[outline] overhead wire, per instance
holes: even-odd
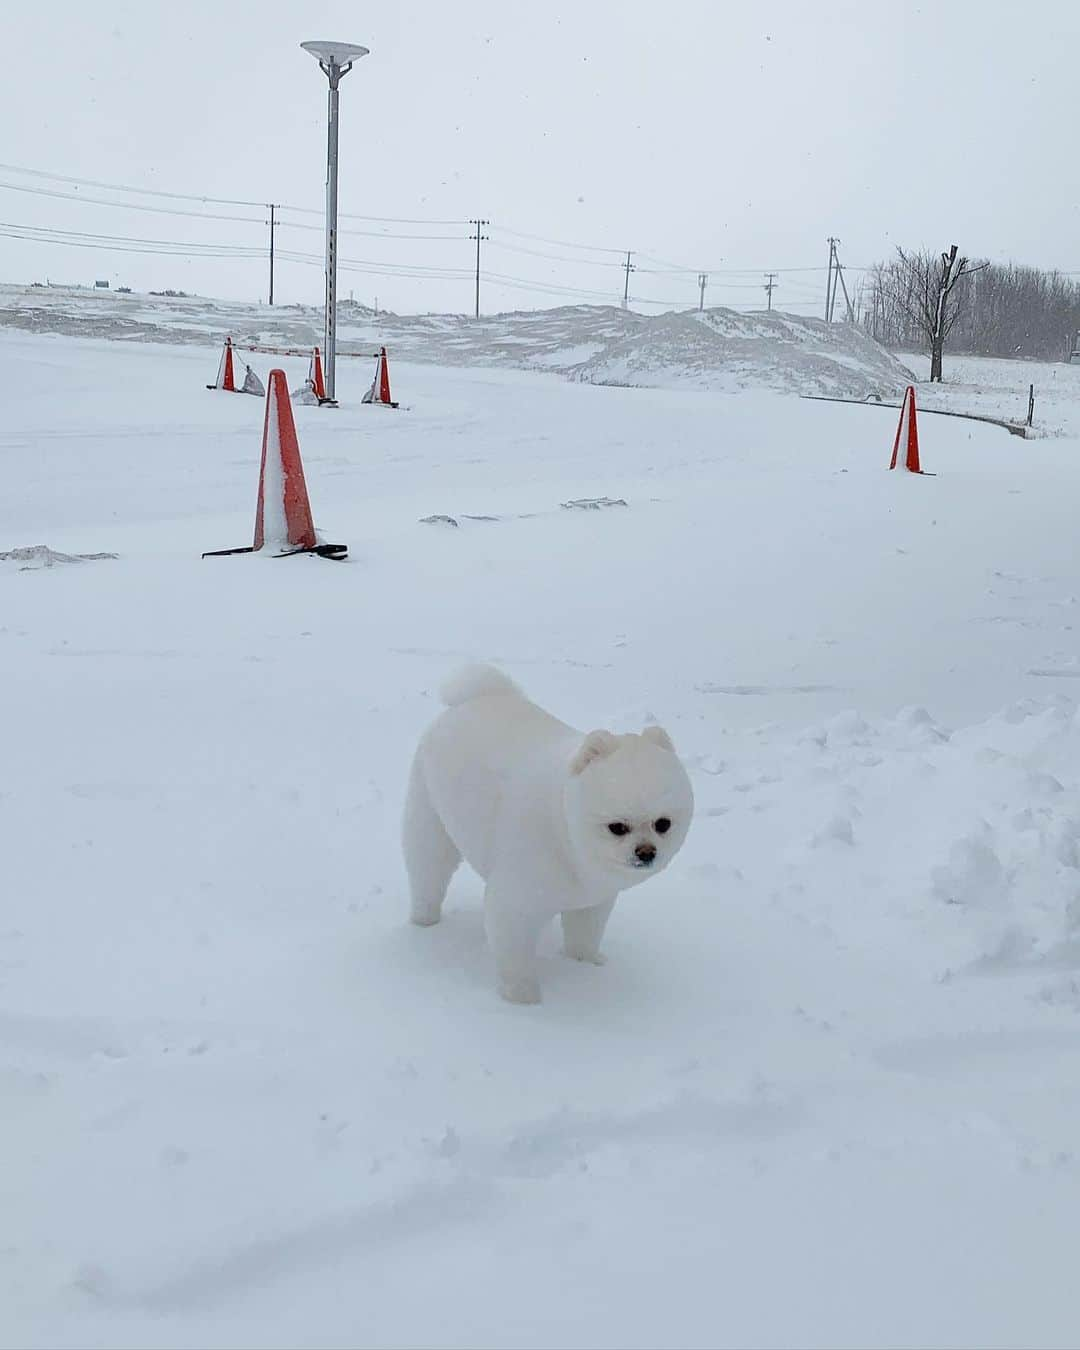
[[[210,257],[264,258],[262,246],[161,240],[7,224],[0,224],[3,236],[123,252]],[[692,278],[707,273],[712,294],[759,289],[759,282],[717,280],[721,277],[747,278],[770,271],[783,277],[796,294],[808,286],[796,274],[825,273],[824,266],[769,268],[689,267],[644,251],[629,250],[637,260],[634,274]],[[563,249],[608,255],[603,258],[573,257],[563,253],[550,253],[500,238],[491,239],[488,246],[548,262],[623,270],[625,249],[564,240],[494,224],[492,233]],[[173,201],[267,210],[271,203],[218,197],[107,182],[1,163],[0,171],[55,183]],[[112,200],[45,187],[0,181],[1,190],[188,218],[260,225],[270,224],[267,218]],[[473,276],[472,270],[339,258],[339,266],[380,275],[455,280]],[[611,301],[611,292],[484,271],[488,282],[549,294]],[[459,242],[467,236],[451,234],[403,233],[342,227],[338,234],[391,241]],[[374,224],[465,227],[463,220],[413,217],[381,217],[341,211],[338,218]],[[276,255],[284,261],[322,265],[322,256],[279,248]],[[277,216],[276,228],[321,232],[322,226]],[[274,202],[276,212],[319,216],[317,208]],[[634,296],[634,304],[688,306],[689,301]],[[847,265],[849,273],[869,270]],[[809,299],[790,304],[820,303]]]
[[[79,193],[0,182],[0,190],[9,191],[117,208],[132,211],[169,215],[197,219],[263,225],[270,223],[265,217],[241,216],[218,213],[190,211],[174,207],[162,207],[145,204],[124,202],[92,197]],[[370,231],[347,228],[338,230],[340,234],[413,241],[456,241],[464,236],[421,234],[399,234],[386,231]],[[279,228],[321,231],[323,227],[299,222],[278,219],[275,224]]]
[[[249,245],[204,244],[173,240],[159,240],[58,230],[50,227],[23,226],[0,221],[0,236],[112,252],[158,256],[196,257],[210,259],[264,259],[265,253],[261,247]],[[472,269],[437,267],[414,264],[394,264],[368,259],[355,259],[342,256],[338,264],[341,270],[365,274],[421,280],[468,280],[474,275]],[[615,292],[554,284],[497,272],[484,272],[485,280],[496,285],[541,294],[615,303],[619,298]],[[324,263],[323,255],[279,248],[276,255],[280,261],[322,268]],[[635,304],[689,307],[686,300],[634,295]]]
[[[217,198],[201,195],[180,193],[150,188],[112,184],[100,181],[62,175],[40,170],[7,164],[0,164],[0,171],[25,175],[52,181],[83,185],[113,191],[155,196],[179,200],[199,201],[211,204],[237,206],[260,207],[267,203],[246,200]]]
[[[608,267],[622,270],[624,264],[611,260],[585,259],[570,258],[564,255],[558,255],[550,254],[517,245],[505,243],[495,238],[491,238],[488,242],[490,247],[532,256],[553,261],[569,262],[581,266]]]
[[[0,190],[75,201],[82,203],[118,207],[127,210],[194,218],[256,224],[264,223],[260,218],[216,213],[190,211],[179,208],[160,207],[146,204],[129,203],[86,196],[81,193],[0,182]]]
[[[50,181],[91,187],[110,191],[219,205],[242,206],[257,208],[268,207],[271,203],[267,201],[216,198],[211,196],[173,192],[160,189],[117,184],[65,175],[13,165],[0,163],[0,171],[38,178]],[[465,225],[465,220],[439,220],[428,218],[394,218],[359,215],[355,213],[339,212],[340,218],[364,220],[377,223],[444,225]],[[320,209],[273,202],[277,209],[307,214],[320,214]]]
[[[587,251],[601,252],[617,254],[625,254],[628,250],[604,246],[576,243],[549,238],[512,229],[503,225],[499,225],[502,232],[518,238],[529,239],[533,241],[546,243],[559,247],[575,248]]]
[[[339,219],[353,219],[376,223],[412,224],[419,225],[464,226],[472,223],[466,220],[454,219],[382,217],[339,211]],[[323,215],[323,208],[303,207],[289,204],[275,203],[278,209],[302,214]]]

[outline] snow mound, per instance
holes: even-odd
[[[372,351],[386,345],[393,357],[446,366],[501,366],[554,372],[582,382],[728,390],[759,389],[865,398],[898,395],[913,378],[902,364],[858,328],[771,311],[745,314],[722,308],[646,316],[612,306],[575,305],[540,311],[511,312],[477,319],[459,315],[378,315],[362,305],[344,301],[338,311],[339,356],[369,359]],[[242,352],[245,344],[306,349],[321,341],[322,313],[319,307],[280,306],[271,311],[257,305],[189,297],[157,297],[0,286],[0,325],[45,332],[140,341],[219,344],[229,334]]]
[[[115,559],[118,555],[110,553],[70,554],[54,551],[43,544],[18,548],[0,553],[0,563],[14,564],[19,570],[34,570],[51,568],[57,565],[107,559]]]
[[[911,380],[907,371],[893,356],[856,327],[774,312],[741,314],[722,308],[695,313],[661,315],[639,330],[609,345],[572,370],[573,378],[591,383],[649,385],[689,384],[710,389],[768,388],[783,392],[820,394],[862,398],[898,392]]]

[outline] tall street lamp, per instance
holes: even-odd
[[[338,90],[340,81],[352,68],[354,61],[368,54],[369,49],[355,44],[321,41],[310,41],[299,44],[318,61],[329,81],[326,220],[326,250],[325,273],[326,286],[324,336],[324,375],[328,402],[336,403],[336,322],[338,157]]]

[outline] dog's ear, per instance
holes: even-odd
[[[598,759],[608,756],[617,748],[618,740],[614,734],[605,730],[593,730],[586,736],[570,763],[570,772],[574,775],[580,775],[588,765]]]
[[[643,738],[662,749],[674,752],[674,745],[668,733],[661,727],[656,724],[645,727],[641,734]]]

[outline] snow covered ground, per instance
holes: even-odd
[[[1027,420],[1029,387],[1034,386],[1035,401],[1033,431],[1034,436],[1055,436],[1080,437],[1080,366],[1057,362],[1038,362],[971,356],[946,352],[943,365],[944,382],[938,385],[920,384],[918,398],[920,406],[958,410],[1019,422]],[[904,352],[899,359],[923,382],[929,379],[929,356]]]
[[[317,524],[350,560],[198,557],[251,539],[262,401],[210,392],[214,349],[0,333],[0,554],[32,545],[100,560],[0,559],[0,858],[0,1344],[11,1347],[1075,1345],[1074,1250],[1080,1198],[1080,584],[1075,545],[1080,456],[1075,438],[1020,442],[995,427],[928,416],[921,427],[926,478],[887,473],[895,413],[771,394],[601,388],[539,373],[396,364],[397,413],[358,405],[368,366],[339,369],[340,410],[295,410]],[[547,956],[544,1005],[512,1008],[494,997],[475,879],[462,873],[438,929],[410,929],[395,832],[409,756],[446,670],[467,657],[497,661],[537,699],[576,725],[636,728],[651,714],[670,729],[694,779],[698,818],[673,868],[619,902],[602,970]],[[603,495],[627,505],[579,512],[560,503]]]

